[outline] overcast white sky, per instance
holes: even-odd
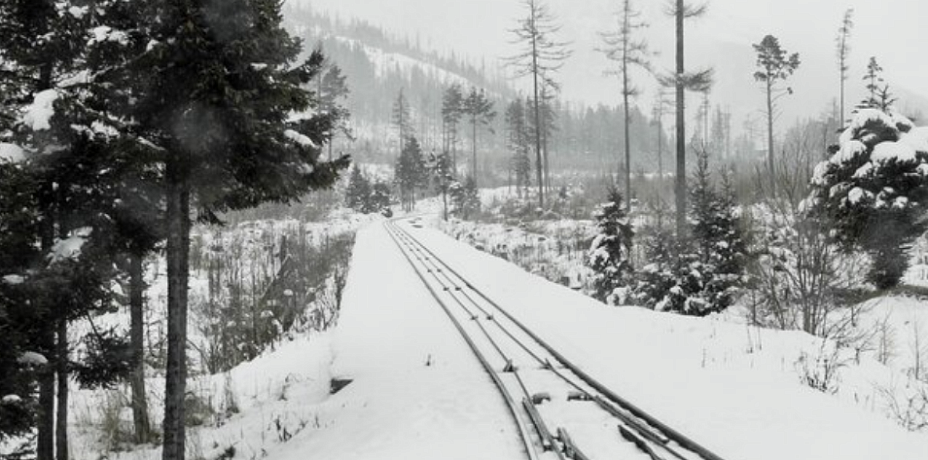
[[[876,55],[884,68],[887,80],[921,94],[928,95],[928,33],[928,0],[711,0],[707,17],[688,24],[688,41],[692,41],[687,60],[695,65],[713,65],[727,57],[722,53],[714,53],[716,44],[726,42],[747,48],[768,33],[776,35],[790,52],[799,52],[804,59],[803,71],[816,73],[820,81],[837,80],[834,59],[834,40],[844,12],[849,6],[855,9],[851,59],[856,71],[862,72],[870,55]],[[477,59],[486,58],[488,63],[513,53],[510,30],[523,12],[521,0],[287,0],[304,3],[347,17],[361,18],[400,34],[417,35],[438,50],[453,49]],[[601,76],[607,62],[593,49],[600,44],[597,32],[611,28],[620,0],[548,0],[551,9],[560,16],[563,24],[562,38],[573,42],[575,57],[563,73],[564,95],[573,100],[614,103],[614,82]],[[655,61],[660,67],[670,68],[673,57],[673,22],[662,14],[664,0],[639,0],[635,3],[652,26],[647,33],[654,48],[663,54]],[[754,69],[745,69],[747,79]]]

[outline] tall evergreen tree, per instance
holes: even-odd
[[[350,112],[344,105],[344,100],[350,93],[347,82],[347,78],[342,72],[341,68],[337,65],[330,65],[321,78],[319,97],[319,101],[320,109],[330,113],[337,120],[336,127],[327,137],[328,151],[328,159],[331,160],[333,156],[333,150],[334,140],[338,134],[342,134],[350,140],[352,137],[352,133],[348,123]]]
[[[454,182],[454,176],[452,166],[452,159],[448,152],[441,152],[435,159],[431,166],[431,172],[435,188],[441,197],[442,201],[442,217],[444,221],[448,219],[449,210],[448,195]]]
[[[517,192],[520,198],[524,192],[527,195],[531,180],[531,137],[526,121],[525,107],[520,99],[516,99],[508,105],[505,116],[508,132],[507,145],[512,154],[510,164],[515,177]]]
[[[542,0],[521,0],[528,14],[519,21],[518,27],[512,31],[516,37],[516,41],[522,46],[522,52],[508,59],[508,64],[515,69],[517,77],[531,76],[533,85],[532,109],[534,121],[533,125],[537,127],[544,126],[542,119],[542,109],[543,93],[545,89],[556,91],[558,87],[552,75],[558,71],[572,54],[566,43],[556,41],[553,36],[560,31],[560,27],[556,22],[556,18]],[[544,162],[542,156],[542,129],[534,130],[536,157],[536,177],[539,193],[539,205],[543,208],[545,204],[545,180],[543,176]]]
[[[618,63],[619,69],[609,73],[619,74],[622,84],[622,91],[624,115],[623,119],[625,162],[625,194],[627,211],[631,213],[631,142],[629,126],[630,122],[630,98],[637,96],[641,92],[631,80],[630,75],[632,69],[638,67],[646,70],[650,70],[649,58],[651,54],[646,41],[639,37],[640,31],[649,25],[640,19],[641,13],[634,8],[631,0],[622,0],[621,10],[616,15],[619,23],[617,30],[601,34],[605,47],[603,51],[608,59]]]
[[[410,211],[414,208],[416,199],[417,190],[423,187],[427,182],[426,166],[420,145],[416,137],[411,137],[406,140],[404,149],[397,160],[394,170],[395,176],[395,181],[400,191],[401,201],[405,210]]]
[[[457,146],[459,141],[458,134],[458,128],[463,115],[464,103],[464,98],[460,84],[455,83],[448,87],[443,94],[442,103],[443,151],[450,152],[451,158],[451,168],[453,175],[457,176]]]
[[[697,18],[705,14],[707,9],[706,5],[695,5],[684,0],[668,0],[667,14],[675,19],[675,37],[676,41],[675,52],[675,75],[661,77],[661,85],[675,88],[676,128],[676,174],[675,179],[676,229],[678,238],[683,238],[686,230],[686,206],[687,194],[686,177],[687,173],[686,164],[685,94],[687,90],[705,92],[712,86],[712,69],[687,74],[685,66],[685,33],[684,28],[686,19]]]
[[[397,131],[399,138],[399,151],[402,153],[405,149],[407,140],[411,137],[415,135],[412,123],[411,111],[409,103],[406,98],[403,90],[400,91],[393,105],[392,122]]]
[[[346,191],[346,200],[345,205],[349,208],[363,212],[368,207],[368,203],[370,199],[371,190],[371,186],[368,180],[363,174],[356,164],[351,171]]]
[[[491,124],[496,117],[496,113],[493,109],[493,103],[486,95],[485,91],[472,88],[470,93],[463,102],[462,109],[462,113],[467,116],[471,128],[472,138],[472,167],[471,173],[476,185],[477,177],[477,142],[478,128],[483,127],[488,128],[492,134]]]
[[[324,58],[317,50],[305,62],[297,62],[301,43],[282,27],[281,4],[278,0],[231,0],[222,2],[150,1],[146,13],[150,23],[145,51],[126,65],[133,78],[134,105],[127,107],[123,119],[135,121],[134,130],[160,153],[158,160],[165,167],[162,182],[166,205],[165,223],[168,282],[168,318],[163,459],[182,460],[185,454],[186,337],[189,245],[192,210],[202,222],[219,222],[218,213],[250,207],[269,201],[289,202],[316,188],[329,187],[349,161],[344,157],[328,163],[320,160],[321,146],[338,121],[330,112],[297,117],[319,106],[305,87],[319,74]]]
[[[836,53],[838,62],[840,81],[840,120],[843,125],[846,116],[845,105],[845,83],[847,80],[847,73],[849,69],[848,61],[851,49],[850,44],[850,39],[854,24],[853,21],[854,8],[849,8],[845,11],[836,39]]]
[[[793,74],[800,65],[799,53],[790,54],[780,46],[778,38],[767,34],[760,43],[752,45],[757,55],[757,65],[759,70],[754,73],[755,80],[762,83],[766,99],[767,135],[767,166],[770,179],[771,194],[776,195],[776,167],[774,145],[774,121],[776,117],[777,101],[786,95],[792,94],[792,87],[783,88],[781,84]]]

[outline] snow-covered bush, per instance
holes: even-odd
[[[625,303],[625,296],[622,289],[629,284],[629,277],[632,267],[629,258],[634,232],[624,209],[622,196],[617,189],[613,188],[609,193],[607,202],[601,205],[594,215],[598,232],[591,244],[589,251],[588,264],[594,272],[593,281],[594,297],[603,302],[613,305]]]
[[[883,289],[896,286],[908,267],[908,250],[914,241],[926,228],[925,212],[928,208],[928,127],[916,128],[911,121],[889,109],[885,112],[875,108],[867,108],[859,111],[840,137],[840,144],[830,159],[817,165],[812,182],[813,189],[806,203],[807,208],[832,220],[834,224],[834,236],[847,249],[861,248],[870,255],[873,262],[867,277],[876,287]]]

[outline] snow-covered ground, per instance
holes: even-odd
[[[906,376],[865,356],[858,365],[841,360],[836,378],[841,381],[838,397],[816,391],[802,383],[803,377],[822,371],[823,359],[830,358],[831,345],[804,333],[764,330],[715,319],[690,318],[635,308],[610,308],[562,286],[541,280],[508,263],[466,246],[430,229],[414,229],[415,234],[482,287],[572,359],[626,397],[726,458],[779,459],[822,459],[925,458],[928,441],[927,435],[909,433],[880,414],[879,387]]]
[[[865,321],[887,321],[897,328],[896,353],[883,365],[872,351],[862,356],[859,363],[841,354],[834,395],[812,390],[801,378],[820,375],[824,358],[831,358],[831,345],[804,333],[763,330],[735,323],[722,315],[704,320],[632,308],[609,308],[571,289],[548,281],[432,229],[406,227],[570,358],[620,394],[727,459],[924,459],[928,450],[928,435],[908,432],[887,418],[885,389],[898,396],[923,388],[911,378],[914,351],[905,342],[905,333],[923,317],[918,299],[876,300]],[[333,332],[300,336],[225,374],[198,377],[191,382],[191,390],[214,407],[212,419],[190,431],[190,458],[216,458],[233,447],[237,458],[304,459],[522,458],[518,435],[496,389],[439,307],[434,303],[381,224],[375,221],[358,233],[338,326]],[[75,460],[99,458],[100,415],[112,393],[80,391],[73,400]],[[156,459],[161,451],[156,447],[108,454],[109,459]],[[335,395],[329,394],[331,378],[352,379],[351,383]],[[152,394],[161,394],[159,379],[150,380]],[[160,407],[155,406],[152,418],[160,420]],[[128,409],[123,409],[124,424],[129,420]]]

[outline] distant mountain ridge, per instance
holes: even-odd
[[[350,93],[346,104],[352,114],[353,129],[362,142],[368,142],[367,149],[381,149],[395,137],[391,124],[393,104],[401,90],[410,105],[417,134],[424,145],[433,147],[440,144],[441,128],[439,124],[442,94],[447,87],[457,83],[466,91],[473,87],[487,90],[495,100],[506,100],[516,97],[516,93],[500,70],[469,63],[457,58],[454,54],[444,55],[428,50],[409,40],[395,36],[364,21],[354,19],[343,21],[315,11],[307,5],[287,3],[285,7],[285,17],[289,28],[305,42],[306,48],[321,47],[330,61],[340,67],[347,78]]]

